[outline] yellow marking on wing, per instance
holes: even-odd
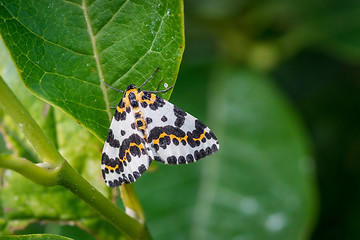
[[[154,145],[155,144],[159,144],[159,139],[164,137],[165,136],[169,136],[171,140],[176,139],[180,142],[183,140],[187,141],[188,137],[186,134],[183,138],[181,138],[176,136],[172,134],[169,135],[163,132],[159,136],[159,138],[153,140]],[[206,133],[204,130],[203,133],[198,137],[200,138],[193,138],[194,141],[200,141],[205,137],[205,133]]]
[[[130,155],[130,147],[133,146],[137,146],[140,150],[140,151],[145,148],[143,146],[141,142],[140,145],[135,144],[137,143],[130,143],[129,148],[125,150],[124,158],[122,159],[118,159],[122,162],[123,162],[127,160],[126,158],[126,154],[129,153]]]
[[[118,167],[118,165],[114,166],[116,167],[106,166],[104,167],[107,168],[109,171],[114,170],[115,171]]]
[[[122,113],[127,110],[125,109],[128,107],[130,107],[130,102],[129,104],[128,98],[122,98],[122,102],[124,103],[124,107],[122,108],[121,108],[118,106],[117,105],[116,110],[120,113]]]
[[[126,154],[129,153],[130,155],[130,147],[132,146],[136,146],[140,149],[140,153],[142,149],[144,149],[143,145],[142,144],[141,142],[140,145],[138,145],[135,143],[130,143],[129,148],[125,150],[124,158],[122,159],[118,159],[122,162],[126,161],[127,160],[126,158]],[[114,171],[118,168],[118,164],[114,167],[113,167],[106,165],[105,168],[107,168],[109,171],[114,170]]]
[[[146,102],[148,105],[154,103],[156,99],[156,95],[155,94],[151,94],[151,98],[149,99],[142,99],[142,97],[144,94],[145,93],[141,92],[136,95],[137,99],[137,101],[142,102]]]
[[[199,140],[200,141],[205,137],[205,133],[206,133],[204,130],[203,133],[198,137],[200,138],[193,138],[195,142],[196,141]]]

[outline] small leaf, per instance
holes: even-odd
[[[56,127],[55,112],[54,108],[48,104],[45,104],[44,107],[43,111],[44,123],[42,127],[42,128],[47,136],[50,138],[56,148],[58,148],[57,129]]]

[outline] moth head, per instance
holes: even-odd
[[[132,85],[128,85],[126,89],[126,91],[137,88],[134,86],[136,85],[130,84]]]

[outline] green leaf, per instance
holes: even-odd
[[[101,139],[105,139],[112,114],[109,107],[117,105],[121,96],[116,92],[105,87],[104,82],[118,88],[123,89],[130,84],[134,84],[138,86],[148,78],[159,65],[160,69],[152,81],[146,85],[147,89],[154,90],[162,78],[169,86],[174,84],[176,78],[184,47],[183,20],[182,2],[159,0],[155,2],[151,1],[115,1],[110,3],[103,1],[82,2],[78,1],[16,1],[0,0],[0,33],[12,57],[24,83],[34,94],[48,102],[61,108]],[[163,97],[169,97],[170,92],[166,92]]]
[[[71,238],[69,238],[61,236],[49,234],[31,234],[27,235],[9,236],[2,236],[1,239],[8,240],[16,239],[17,240],[71,240]]]
[[[223,68],[220,73],[215,74],[212,84],[207,115],[209,121],[204,121],[217,135],[220,145],[220,151],[198,163],[175,167],[159,165],[158,171],[152,174],[146,174],[138,182],[137,188],[141,199],[145,199],[143,202],[149,225],[155,239],[166,239],[170,236],[175,239],[304,239],[309,235],[313,219],[314,205],[313,178],[307,139],[298,118],[287,101],[274,87],[266,77],[250,72]],[[203,89],[205,81],[195,81],[195,79],[204,79],[203,75],[190,70],[188,75],[182,76],[194,81],[193,94],[188,92],[186,101],[197,103],[205,98],[198,89]],[[187,88],[178,83],[174,101],[181,100]],[[182,100],[183,110],[196,113],[192,105],[185,105]],[[177,93],[182,96],[176,97]]]
[[[42,129],[43,129],[45,133],[51,140],[56,148],[58,148],[57,133],[55,116],[55,112],[54,108],[47,104],[44,107],[43,115],[45,119]]]

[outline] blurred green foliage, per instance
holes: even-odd
[[[198,1],[185,1],[185,12],[186,48],[178,79],[170,101],[205,122],[218,136],[220,144],[220,152],[195,164],[183,166],[163,166],[159,164],[155,171],[146,174],[134,184],[146,214],[147,223],[154,239],[359,239],[360,235],[358,228],[360,168],[360,112],[360,83],[360,2],[356,0],[334,1],[287,0],[273,1],[202,0]],[[70,194],[60,201],[56,196],[62,190],[39,187],[16,174],[6,171],[2,178],[3,183],[22,182],[21,186],[11,189],[4,187],[1,191],[2,216],[9,216],[9,209],[17,214],[12,221],[2,218],[0,223],[3,233],[53,233],[74,238],[89,237],[90,234],[71,224],[98,230],[95,235],[97,239],[116,239],[116,233],[112,230],[104,231],[106,223],[98,218],[86,205],[80,202],[74,205],[68,203],[76,202]],[[11,82],[10,86],[21,94],[22,101],[39,101],[29,105],[29,110],[44,129],[56,124],[56,133],[46,132],[56,140],[63,155],[85,178],[106,195],[107,191],[102,181],[99,168],[101,145],[96,138],[58,109],[54,109],[52,121],[44,119],[41,115],[44,103],[34,98],[20,84]],[[22,155],[37,162],[35,154],[22,137],[12,133],[13,129],[7,129],[5,124],[3,130],[6,134],[5,140],[0,139],[0,150],[9,151],[4,144],[8,140],[21,146]],[[45,199],[30,202],[38,207],[26,208],[26,193],[21,190],[23,186],[47,194],[35,193]],[[13,79],[14,68],[4,67],[1,74]],[[29,226],[20,220],[22,216],[34,223]],[[35,220],[45,216],[45,221],[41,223]],[[81,223],[84,214],[88,219]],[[140,78],[133,81],[141,82]]]
[[[310,162],[314,166],[316,182],[311,183],[312,189],[318,188],[318,209],[315,213],[308,237],[314,239],[359,239],[360,233],[358,229],[360,168],[359,162],[360,156],[360,103],[358,99],[360,95],[360,2],[356,0],[336,1],[300,1],[296,0],[266,1],[213,1],[185,1],[186,49],[177,87],[185,80],[182,75],[190,75],[196,68],[204,73],[202,78],[213,79],[225,85],[230,80],[217,77],[224,65],[242,69],[249,69],[264,74],[288,100],[304,127],[308,145],[312,151]],[[175,90],[173,98],[178,94]]]

